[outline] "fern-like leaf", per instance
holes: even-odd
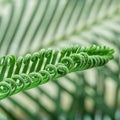
[[[18,57],[17,59],[13,56],[5,56],[0,58],[0,64],[1,68],[0,77],[0,89],[1,93],[0,95],[0,99],[2,99],[13,94],[15,94],[23,90],[30,89],[39,85],[45,83],[51,79],[53,79],[64,76],[65,75],[70,72],[74,72],[80,70],[82,70],[94,67],[103,65],[113,58],[113,49],[108,48],[104,46],[98,46],[84,47],[75,46],[71,47],[62,49],[63,50],[51,50],[53,49],[44,50],[44,49],[39,52],[32,54],[33,55],[27,54],[26,56],[22,57]]]

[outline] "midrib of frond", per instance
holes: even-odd
[[[68,41],[70,37],[71,38],[73,36],[77,36],[81,34],[85,31],[87,31],[92,28],[92,27],[97,25],[97,26],[101,24],[102,22],[106,21],[110,20],[109,21],[116,17],[117,16],[119,16],[120,14],[120,8],[115,8],[117,9],[113,9],[115,10],[111,13],[113,14],[107,14],[101,19],[100,20],[96,19],[94,19],[96,20],[91,23],[87,24],[85,24],[82,28],[78,29],[77,28],[73,29],[73,31],[68,34],[64,33],[66,34],[64,34],[60,37],[56,39],[50,40],[52,41],[47,44],[42,46],[43,48],[47,48],[51,46],[54,46],[59,43],[67,39]]]

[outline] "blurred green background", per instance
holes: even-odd
[[[91,44],[100,45],[105,45],[115,49],[115,58],[106,65],[99,68],[95,68],[81,72],[72,73],[66,76],[59,79],[48,82],[48,83],[33,89],[26,92],[23,92],[0,101],[0,120],[67,120],[120,120],[120,0],[0,0],[0,55],[6,55],[13,54],[17,56],[24,55],[27,53],[32,53],[41,49],[42,48],[60,48],[72,45],[90,46]]]

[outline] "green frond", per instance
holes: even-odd
[[[73,72],[90,68],[103,65],[113,58],[113,49],[108,48],[104,46],[92,46],[87,48],[87,47],[72,46],[68,48],[64,48],[61,50],[55,50],[49,49],[47,50],[43,49],[39,52],[37,52],[31,55],[29,54],[23,57],[18,57],[16,60],[15,56],[4,56],[0,58],[0,70],[1,68],[0,77],[0,99],[2,99],[6,97],[24,90],[30,89],[39,85],[47,82],[51,79],[53,79],[61,77],[69,73],[69,72]]]

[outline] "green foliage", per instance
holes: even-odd
[[[0,97],[2,99],[0,106],[0,110],[6,114],[10,120],[26,119],[31,120],[39,120],[45,118],[56,120],[60,120],[65,119],[69,120],[88,119],[111,119],[119,119],[120,99],[120,77],[119,73],[120,69],[119,57],[120,49],[120,0],[53,0],[12,0],[9,2],[2,2],[5,4],[0,4],[0,70]],[[103,65],[113,58],[113,49],[115,49],[115,59],[103,67],[90,69],[92,70],[76,72],[77,71]],[[49,80],[43,75],[48,75],[51,80],[46,84],[38,86],[42,82]],[[18,92],[35,87],[34,89],[17,94]],[[70,72],[75,72],[66,76],[63,76]],[[97,46],[92,46],[90,45],[94,44]],[[44,61],[41,65],[40,61]],[[41,73],[37,71],[45,71]],[[84,46],[91,46],[89,48]],[[13,94],[17,95],[9,96]]]
[[[52,79],[58,78],[63,76],[70,72],[74,72],[79,70],[83,70],[94,67],[103,65],[113,58],[113,49],[108,48],[104,46],[92,46],[88,48],[86,47],[72,46],[68,48],[64,48],[61,50],[54,50],[50,49],[46,50],[44,49],[40,50],[40,52],[33,53],[32,55],[28,54],[27,55],[23,57],[18,57],[16,60],[15,56],[4,56],[0,58],[1,73],[0,76],[0,99],[2,99],[13,94],[15,94],[23,90],[31,89],[32,88],[45,83]]]

